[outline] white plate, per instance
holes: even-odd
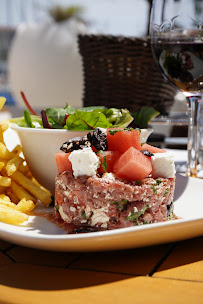
[[[174,212],[180,219],[159,223],[112,230],[110,231],[68,235],[62,230],[44,218],[39,216],[31,216],[29,223],[25,226],[15,226],[3,223],[0,223],[0,238],[20,245],[47,250],[60,251],[92,251],[115,250],[139,247],[152,245],[169,242],[177,241],[202,235],[203,233],[203,201],[202,196],[203,180],[192,178],[188,178],[177,174],[176,186],[174,204],[175,207]]]

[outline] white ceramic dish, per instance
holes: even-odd
[[[26,160],[33,175],[42,185],[48,189],[53,192],[54,188],[55,178],[58,172],[54,155],[58,152],[60,152],[60,148],[63,143],[71,138],[79,136],[83,136],[87,134],[87,131],[70,131],[63,129],[46,129],[18,127],[16,124],[11,124],[11,129],[17,132],[23,151]],[[11,136],[7,136],[8,140],[13,139],[14,134],[8,134]]]
[[[33,175],[41,184],[52,192],[54,191],[55,178],[58,172],[54,156],[56,152],[60,152],[60,148],[63,143],[73,137],[82,136],[86,135],[89,131],[70,131],[63,129],[48,129],[30,128],[20,127],[15,124],[11,124],[11,130],[8,129],[6,139],[7,137],[6,143],[8,147],[13,144],[20,140],[25,158]],[[153,129],[141,129],[141,142],[145,142],[150,134],[152,133]],[[10,134],[12,130],[17,132],[19,139],[16,139],[14,133]]]
[[[154,224],[125,228],[102,232],[97,232],[81,234],[75,234],[69,235],[55,225],[49,222],[44,217],[36,216],[30,217],[29,223],[25,226],[16,226],[0,223],[0,238],[20,245],[47,250],[60,251],[93,251],[116,250],[132,248],[182,240],[202,235],[203,233],[203,211],[202,196],[203,180],[185,177],[177,174],[175,196],[174,203],[175,207],[174,212],[180,219]]]

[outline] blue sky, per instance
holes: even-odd
[[[82,5],[84,8],[84,16],[90,23],[92,29],[100,33],[118,35],[135,36],[140,37],[145,35],[147,31],[148,16],[149,6],[147,0],[0,0],[0,26],[10,25],[11,26],[16,26],[22,22],[36,21],[46,18],[48,6],[56,4],[69,5]]]

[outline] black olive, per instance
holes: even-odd
[[[104,151],[108,150],[107,135],[103,132],[102,131],[100,128],[96,128],[93,132],[92,138],[91,141],[92,145],[98,150],[100,150]]]
[[[65,142],[64,142],[60,148],[60,150],[64,151],[66,153],[73,152],[71,151],[82,149],[86,147],[90,147],[91,145],[91,143],[87,135],[83,137],[76,137],[69,140]]]
[[[112,218],[111,216],[109,222],[113,224],[117,224],[118,223],[118,219],[116,217],[112,216]]]
[[[153,153],[147,150],[141,150],[142,153],[147,156],[150,157],[154,155]]]
[[[84,233],[93,232],[97,232],[98,230],[99,229],[95,229],[90,227],[91,228],[82,228],[76,229],[69,233],[70,234]]]
[[[171,216],[170,215],[173,210],[173,202],[171,202],[171,203],[167,205],[167,216]]]
[[[64,151],[66,153],[73,152],[71,151],[82,149],[86,147],[89,147],[93,145],[97,150],[101,150],[104,151],[108,150],[107,136],[106,135],[100,128],[96,128],[93,132],[93,134],[92,134],[89,132],[86,136],[82,137],[76,137],[64,142],[60,148],[60,150]]]

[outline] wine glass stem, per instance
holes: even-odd
[[[188,149],[187,147],[188,155],[187,166],[186,175],[189,176],[193,177],[197,177],[197,170],[198,158],[199,138],[199,122],[200,102],[200,97],[198,96],[192,96],[187,98],[188,112],[188,120],[189,118],[188,127]]]

